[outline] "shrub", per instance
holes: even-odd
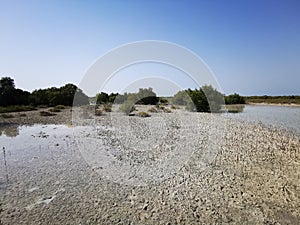
[[[156,108],[155,107],[151,107],[148,111],[153,113],[157,113],[158,112]]]
[[[46,111],[40,111],[40,116],[55,116],[56,114]]]
[[[235,93],[234,94],[226,96],[225,97],[225,103],[229,105],[232,104],[245,104],[246,100],[245,102],[245,98]]]
[[[124,102],[119,108],[120,111],[126,113],[124,114],[128,115],[135,110],[134,103],[134,102],[128,100]]]
[[[169,110],[171,109],[165,108],[163,110],[164,113],[171,113],[173,111]]]
[[[95,116],[99,116],[103,115],[102,110],[100,109],[96,109],[95,112]]]
[[[146,117],[150,117],[150,115],[146,112],[142,112],[144,111],[140,112],[139,112],[136,114],[137,116],[145,118]]]
[[[104,104],[103,107],[103,111],[107,112],[111,112],[112,110],[112,105],[110,104]]]
[[[56,109],[55,107],[48,110],[51,112],[61,112],[61,110],[57,108]]]
[[[177,109],[177,107],[176,106],[172,104],[171,107],[171,109]]]

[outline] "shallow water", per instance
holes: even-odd
[[[295,133],[300,134],[300,107],[275,106],[254,106],[246,105],[243,112],[235,114],[228,114],[229,117],[241,119],[253,122],[263,123],[264,125],[273,126]]]

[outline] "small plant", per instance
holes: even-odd
[[[0,115],[2,118],[13,118],[15,117],[11,114],[3,114],[5,113],[1,114]]]
[[[112,110],[112,105],[110,104],[104,104],[103,107],[103,111],[107,112],[111,112]]]
[[[55,116],[56,114],[46,111],[40,111],[40,116]]]
[[[139,112],[136,114],[137,116],[145,118],[146,117],[150,117],[150,115],[146,112],[140,111],[142,112]]]
[[[57,108],[56,109],[55,107],[48,110],[51,112],[61,112],[61,110]]]
[[[126,113],[124,114],[128,115],[135,110],[134,104],[132,102],[128,101],[127,101],[123,103],[119,108],[120,111]]]
[[[173,111],[169,110],[171,109],[165,108],[163,110],[164,113],[171,113]]]
[[[156,108],[155,107],[151,107],[148,111],[152,113],[157,113],[158,112]]]
[[[101,109],[96,109],[95,112],[95,116],[99,116],[103,115],[103,113]]]
[[[176,106],[172,104],[171,107],[171,109],[175,109],[174,110],[178,108]]]

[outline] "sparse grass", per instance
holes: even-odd
[[[57,114],[53,113],[46,111],[40,111],[40,116],[54,116]]]
[[[56,109],[55,107],[48,110],[51,112],[61,112],[61,110],[57,108]]]
[[[14,118],[14,115],[10,114],[8,114],[2,113],[1,115],[0,113],[0,117],[5,118]]]
[[[126,113],[124,114],[128,115],[135,110],[137,109],[135,108],[133,103],[131,102],[124,102],[119,108],[120,111]]]
[[[112,105],[110,104],[104,104],[102,108],[103,111],[107,112],[111,112],[112,110]]]
[[[16,106],[12,106],[0,107],[0,113],[16,112],[27,111],[36,110],[36,108],[32,106],[26,106],[18,105],[14,105]]]
[[[172,111],[168,108],[164,108],[163,111],[165,113],[171,113]]]
[[[248,97],[244,97],[246,98],[246,102],[247,104],[252,103],[258,103],[275,104],[300,104],[300,96],[252,96]]]
[[[151,107],[148,111],[152,113],[157,113],[158,112],[156,108],[155,107]]]
[[[136,114],[137,116],[145,118],[146,117],[151,117],[149,116],[151,115],[146,112],[140,111],[142,112],[139,112]]]
[[[95,116],[99,116],[103,115],[103,113],[101,109],[96,109],[95,112]]]

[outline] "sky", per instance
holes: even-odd
[[[105,0],[90,1],[66,0],[33,1],[29,0],[0,0],[0,77],[9,76],[14,79],[17,87],[29,91],[36,89],[73,83],[79,85],[89,68],[98,59],[109,51],[127,43],[146,40],[158,40],[174,43],[189,49],[200,57],[212,71],[223,93],[228,94],[236,92],[242,95],[300,95],[300,0],[246,0],[240,1],[228,0],[224,1],[210,0],[205,1],[153,0],[115,0],[111,1]],[[177,69],[154,64],[134,65],[115,74],[102,90],[120,92],[131,85],[136,86],[147,76],[161,77],[157,91],[159,95],[169,95],[179,88],[198,87]],[[168,80],[168,85],[160,85]]]

